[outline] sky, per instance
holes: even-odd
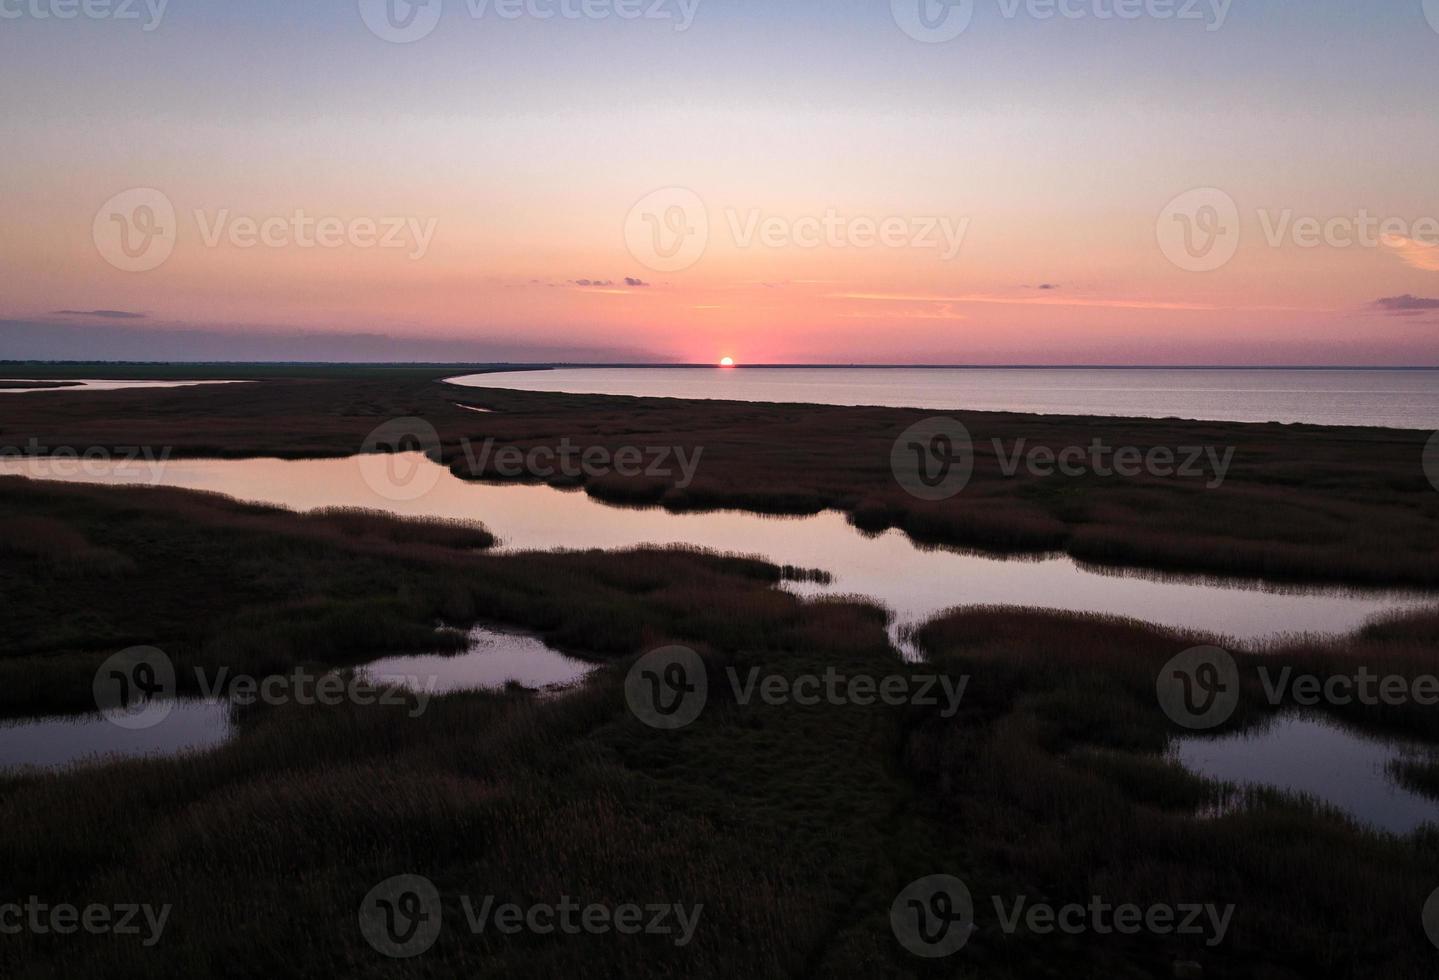
[[[0,0],[4,232],[0,238],[0,358],[518,360],[792,363],[1439,365],[1439,0],[565,0]]]

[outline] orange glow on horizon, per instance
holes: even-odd
[[[735,362],[733,358],[725,355],[719,362],[719,366],[723,368],[731,368],[735,366]]]

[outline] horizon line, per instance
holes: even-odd
[[[544,361],[424,361],[260,360],[5,359],[0,357],[0,365],[66,366],[107,365],[168,366],[189,367],[215,365],[270,366],[431,367],[517,368],[530,369],[579,368],[669,369],[684,368],[706,368],[718,370],[759,369],[848,369],[1003,370],[1288,370],[1294,371],[1351,370],[1414,371],[1439,370],[1439,365],[1385,365],[1363,364],[1321,365],[1287,364],[1236,365],[1228,364],[1150,364],[942,363],[770,362],[740,363],[724,366],[711,362]]]

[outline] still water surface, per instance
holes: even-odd
[[[1310,797],[1333,806],[1368,825],[1397,834],[1406,834],[1426,823],[1439,823],[1439,803],[1401,786],[1388,771],[1389,762],[1405,757],[1426,756],[1434,751],[1411,741],[1382,739],[1325,717],[1294,713],[1279,716],[1266,725],[1245,732],[1215,737],[1189,737],[1175,741],[1172,751],[1186,768],[1216,780],[1245,785],[1266,785]]]
[[[227,699],[185,698],[163,703],[169,708],[154,724],[143,727],[121,726],[96,713],[0,721],[0,771],[30,768],[48,770],[145,756],[167,756],[216,748],[238,731]],[[579,682],[596,665],[567,656],[526,633],[477,625],[468,632],[468,646],[463,652],[385,657],[358,668],[370,683],[382,688],[396,686],[437,695],[466,690],[501,689],[511,682],[551,693]]]
[[[858,405],[1074,415],[1379,426],[1430,430],[1439,429],[1439,370],[1310,369],[1016,368],[579,368],[472,375],[451,379],[457,385],[534,391],[844,405]]]
[[[361,669],[376,684],[397,684],[439,695],[458,691],[503,688],[512,682],[536,690],[555,691],[572,685],[583,679],[596,665],[566,655],[550,647],[536,636],[513,630],[476,626],[469,631],[467,649],[461,653],[450,653],[393,656],[370,662]]]
[[[2,379],[0,383],[0,394],[28,394],[40,392],[72,392],[185,387],[199,385],[247,383],[242,381],[232,380],[221,381],[201,380],[163,381],[134,381],[99,379],[42,379],[54,381],[65,381],[64,386],[51,388],[5,388],[6,381],[29,380],[34,379]]]
[[[99,714],[59,715],[0,722],[0,771],[21,768],[51,769],[130,758],[205,750],[219,746],[233,734],[232,710],[227,702],[185,699],[173,702],[164,718],[148,728],[125,728]]]

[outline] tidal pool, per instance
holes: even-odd
[[[1191,736],[1176,740],[1170,750],[1187,769],[1210,778],[1242,785],[1261,785],[1308,796],[1331,805],[1363,823],[1395,834],[1406,835],[1424,824],[1439,821],[1439,803],[1400,785],[1387,768],[1393,760],[1433,755],[1434,750],[1413,741],[1381,738],[1320,715],[1287,713],[1248,731],[1215,737]]]
[[[125,728],[98,713],[50,716],[0,721],[0,770],[33,769],[59,769],[81,764],[95,764],[123,759],[207,750],[223,744],[234,732],[231,707],[227,702],[184,699],[170,702],[168,714],[148,728]]]
[[[583,679],[596,665],[566,655],[550,647],[537,637],[521,632],[478,626],[469,630],[467,650],[458,653],[392,656],[367,663],[360,668],[375,684],[393,683],[435,694],[465,690],[498,689],[515,682],[528,688],[552,691],[567,687]]]
[[[167,702],[152,702],[149,711],[162,705],[169,710],[151,726],[124,727],[98,713],[62,715],[0,721],[0,771],[22,769],[47,770],[147,756],[168,756],[216,748],[237,732],[230,703],[222,699],[181,699]],[[370,662],[354,669],[375,685],[403,687],[433,695],[465,690],[500,689],[512,682],[549,693],[559,691],[583,679],[596,665],[567,656],[543,643],[537,636],[479,625],[469,630],[466,650],[451,654],[395,655]]]

